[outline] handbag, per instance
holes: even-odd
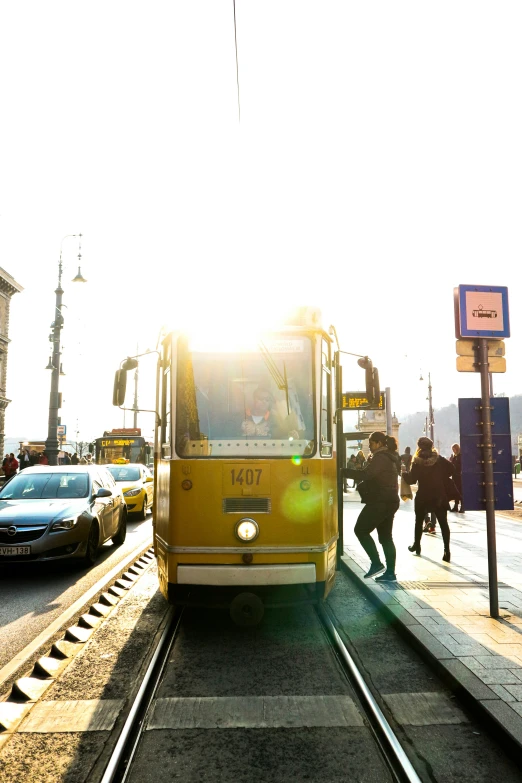
[[[368,503],[371,499],[373,492],[372,481],[367,480],[357,483],[357,490],[360,496],[361,502],[364,504]]]
[[[411,487],[404,479],[401,475],[400,497],[403,501],[407,501],[413,499],[413,495]]]

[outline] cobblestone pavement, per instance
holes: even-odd
[[[357,492],[346,493],[344,507],[345,563],[357,579],[404,624],[431,656],[447,668],[450,673],[513,738],[522,745],[522,521],[496,514],[496,530],[500,619],[491,619],[490,612],[485,512],[448,513],[451,532],[451,563],[442,562],[443,544],[439,528],[435,535],[423,535],[421,556],[417,557],[408,551],[407,546],[413,543],[414,514],[412,501],[402,502],[394,523],[394,539],[397,549],[397,583],[380,584],[362,578],[370,563],[352,531],[361,506]]]

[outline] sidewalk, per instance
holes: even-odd
[[[402,502],[394,523],[394,539],[397,550],[397,583],[379,584],[372,579],[363,579],[370,562],[352,531],[362,506],[355,490],[344,495],[344,564],[356,582],[366,590],[388,615],[400,624],[420,650],[470,699],[522,748],[522,521],[496,515],[500,620],[493,620],[489,615],[487,544],[484,512],[448,513],[451,535],[451,563],[442,562],[443,544],[438,525],[436,535],[422,535],[422,557],[411,554],[406,547],[413,543],[414,514],[412,501]]]

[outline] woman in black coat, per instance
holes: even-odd
[[[361,471],[347,468],[342,471],[344,476],[357,479],[361,500],[365,505],[358,518],[354,531],[371,562],[370,568],[365,575],[366,579],[385,569],[384,573],[376,577],[377,582],[396,582],[395,568],[396,551],[392,536],[392,531],[394,516],[400,504],[398,492],[398,458],[395,453],[390,451],[386,435],[381,432],[375,432],[370,435],[369,442],[372,457]],[[382,547],[386,562],[386,570],[380,559],[376,544],[370,533],[377,528],[379,541]]]
[[[415,499],[415,539],[413,545],[407,548],[417,555],[421,554],[421,540],[423,529],[423,520],[428,512],[434,514],[440,525],[444,544],[444,553],[442,559],[446,562],[450,562],[450,532],[447,520],[448,498],[445,486],[453,473],[453,466],[433,448],[433,442],[428,437],[422,437],[418,439],[417,450],[413,459],[411,471],[403,473],[402,478],[409,484],[419,484]]]

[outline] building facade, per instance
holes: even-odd
[[[7,397],[7,360],[9,340],[9,325],[10,303],[11,298],[14,294],[23,290],[22,286],[17,283],[5,270],[0,267],[0,453],[3,459],[4,451],[5,429],[5,411],[10,401]]]
[[[372,411],[363,411],[359,418],[359,422],[356,429],[361,432],[370,433],[376,431],[380,431],[386,433],[386,413],[383,411]],[[399,430],[400,424],[394,413],[392,419],[392,435],[396,440],[399,445]],[[368,439],[363,440],[363,451],[366,457],[369,453]]]

